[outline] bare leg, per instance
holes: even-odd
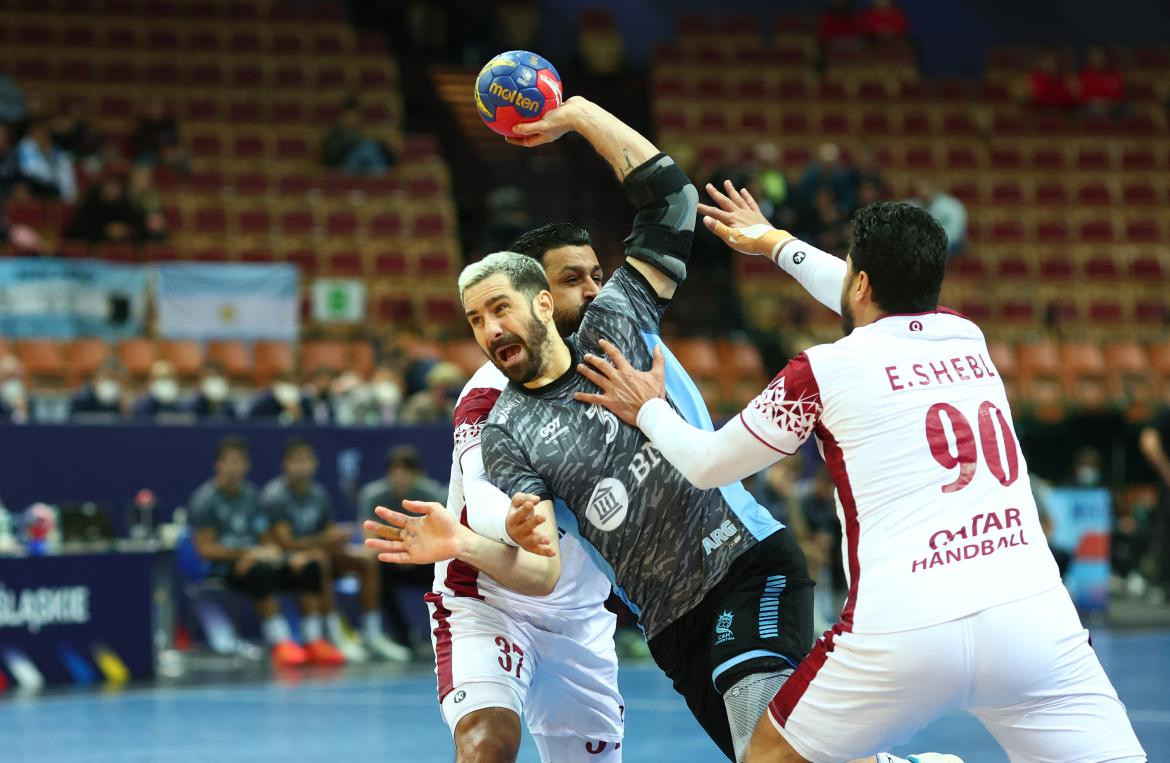
[[[460,720],[455,729],[456,763],[514,763],[520,746],[520,719],[512,710],[501,708],[486,708],[469,714]]]

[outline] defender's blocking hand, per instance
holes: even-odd
[[[523,493],[516,493],[513,497],[512,504],[506,522],[507,533],[519,547],[529,552],[541,556],[550,557],[557,556],[551,545],[551,539],[537,528],[547,520],[535,511],[541,500],[539,496]]]
[[[758,205],[746,188],[737,190],[730,180],[724,180],[725,193],[719,191],[711,182],[706,185],[707,193],[718,206],[699,203],[698,209],[706,226],[732,248],[741,253],[764,256],[774,259],[779,249],[793,237],[789,232],[774,228],[760,211]]]
[[[598,344],[608,357],[608,361],[592,354],[584,355],[585,363],[579,364],[577,368],[582,375],[601,389],[601,394],[578,392],[573,397],[581,402],[598,404],[614,413],[624,422],[632,426],[637,426],[637,416],[643,404],[656,397],[665,398],[665,361],[660,347],[655,347],[651,369],[645,372],[635,369],[620,351],[609,341],[602,339]]]
[[[378,559],[383,562],[405,564],[428,564],[457,557],[459,552],[458,541],[459,521],[439,503],[403,500],[403,508],[421,516],[414,517],[380,506],[375,509],[375,513],[384,523],[368,520],[363,523],[364,530],[376,536],[365,540],[365,545],[378,551]]]

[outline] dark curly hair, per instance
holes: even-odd
[[[907,314],[927,312],[937,308],[947,257],[947,237],[940,225],[922,208],[908,203],[879,201],[859,209],[852,218],[853,239],[849,251],[855,273],[864,271],[868,274],[876,305],[888,314]]]
[[[591,236],[585,229],[571,223],[550,223],[528,231],[519,237],[508,247],[508,251],[520,253],[543,262],[543,257],[549,250],[567,246],[592,246]]]

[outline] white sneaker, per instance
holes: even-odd
[[[392,641],[381,633],[371,637],[367,636],[365,640],[366,647],[376,656],[384,660],[398,662],[411,662],[414,654],[410,648]]]
[[[348,663],[364,663],[369,661],[369,655],[366,649],[357,640],[348,638],[342,638],[337,640],[335,645],[345,658]]]
[[[908,760],[912,763],[964,763],[962,759],[952,754],[926,753],[920,753],[908,756]]]

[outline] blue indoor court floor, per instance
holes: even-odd
[[[449,736],[435,704],[433,675],[427,666],[405,670],[390,667],[352,668],[337,674],[306,674],[294,682],[263,677],[256,680],[194,686],[134,687],[115,692],[76,691],[24,697],[10,693],[0,700],[0,761],[109,761],[115,763],[190,761],[385,761],[408,763],[448,762],[453,759]],[[1170,632],[1100,632],[1094,633],[1094,645],[1128,709],[1151,761],[1170,762]],[[652,662],[622,665],[621,682],[627,702],[627,738],[623,748],[625,761],[715,761],[722,760]],[[979,724],[966,715],[943,717],[895,752],[942,750],[958,753],[969,763],[1000,763],[1007,759]],[[519,760],[538,761],[530,740],[525,740]]]

